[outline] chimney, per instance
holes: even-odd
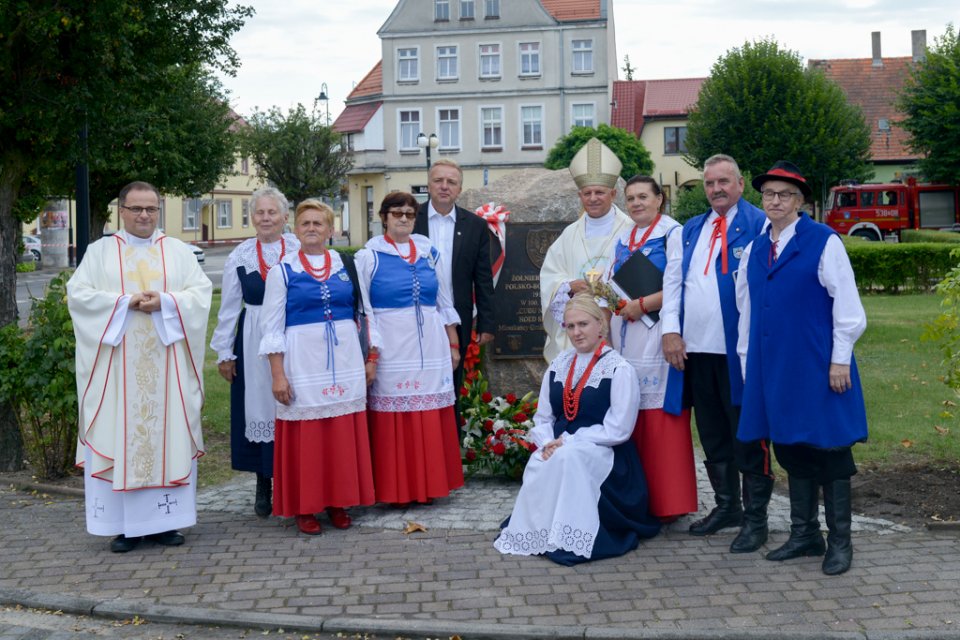
[[[883,63],[881,53],[881,34],[878,30],[871,33],[872,39],[872,67],[882,67]]]
[[[926,48],[926,30],[911,30],[912,46],[912,59],[914,63],[922,62],[925,60]]]

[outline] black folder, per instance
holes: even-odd
[[[636,251],[614,274],[612,280],[620,289],[633,300],[656,293],[663,289],[663,272],[655,265],[640,251]],[[659,311],[653,311],[646,314],[655,322],[659,320]]]

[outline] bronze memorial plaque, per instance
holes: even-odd
[[[506,225],[506,256],[495,292],[494,314],[496,325],[496,336],[492,357],[496,359],[523,358],[541,358],[545,341],[540,302],[539,272],[548,248],[564,229],[567,223],[510,223]]]

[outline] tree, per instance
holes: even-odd
[[[150,84],[179,67],[211,67],[232,74],[239,62],[228,41],[253,11],[245,6],[229,7],[229,0],[170,0],[163,2],[132,0],[5,0],[0,15],[0,136],[0,328],[16,320],[15,269],[19,231],[18,201],[22,194],[36,196],[55,184],[64,171],[82,157],[77,134],[84,122],[97,122],[97,114],[116,114],[115,122],[131,121],[120,114],[148,101],[157,85]],[[22,458],[10,409],[0,406],[0,470],[18,468]],[[109,136],[115,119],[109,119],[102,131]]]
[[[593,137],[598,138],[617,155],[623,165],[620,175],[626,180],[638,174],[650,175],[655,167],[650,155],[636,135],[623,129],[601,123],[597,128],[587,127],[575,127],[565,136],[560,137],[550,151],[545,164],[546,168],[555,170],[569,167],[571,161],[578,151]]]
[[[277,106],[264,112],[257,110],[248,120],[248,126],[239,132],[241,152],[253,159],[262,177],[270,181],[292,202],[299,202],[306,198],[324,195],[331,196],[340,191],[340,186],[352,165],[352,156],[337,133],[317,114],[316,107],[309,113],[301,103],[284,114]]]
[[[695,216],[710,211],[710,205],[702,182],[698,182],[694,185],[680,188],[677,198],[672,210],[671,216],[679,222],[683,223]],[[752,187],[749,175],[744,176],[745,183],[744,187],[743,198],[757,207],[761,207],[761,195]]]
[[[702,85],[698,100],[689,115],[686,141],[688,162],[693,166],[699,166],[714,153],[725,153],[734,157],[745,173],[756,175],[763,173],[778,160],[784,159],[796,163],[803,171],[815,194],[823,194],[827,187],[845,178],[863,181],[872,176],[870,165],[870,131],[859,108],[849,104],[843,91],[817,69],[805,69],[798,53],[780,48],[773,40],[760,40],[729,51],[714,64],[710,76]]]
[[[922,173],[929,180],[956,184],[960,183],[960,36],[951,23],[942,37],[935,40],[935,46],[927,51],[925,60],[916,65],[908,77],[898,103],[898,109],[906,115],[898,124],[910,134],[909,146],[921,156],[919,163]]]

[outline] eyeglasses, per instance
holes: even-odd
[[[135,215],[139,215],[144,212],[150,215],[155,215],[160,212],[160,207],[142,207],[138,206],[128,207],[130,206],[121,205],[121,209],[122,208],[126,209],[131,212]]]
[[[771,202],[775,199],[779,199],[781,201],[785,201],[801,194],[794,191],[783,191],[765,190],[761,192],[761,194],[763,201]]]
[[[416,211],[402,210],[396,210],[392,209],[387,211],[393,218],[399,219],[405,217],[408,219],[413,220],[416,218],[417,213]]]

